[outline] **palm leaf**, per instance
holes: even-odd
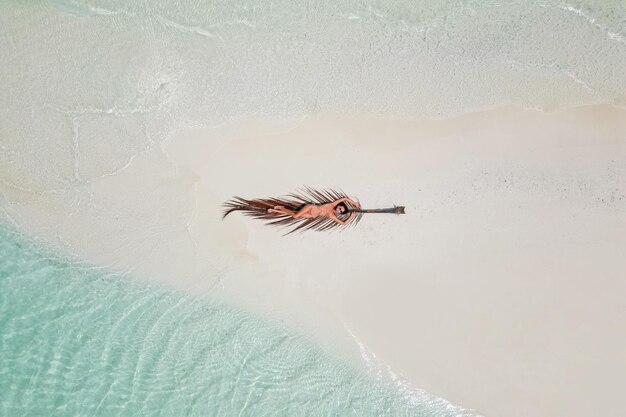
[[[254,199],[250,200],[236,196],[223,204],[224,208],[223,218],[235,211],[241,211],[244,215],[264,221],[269,225],[288,229],[287,234],[309,230],[324,231],[344,228],[349,225],[358,223],[363,214],[358,212],[350,224],[343,225],[329,218],[324,217],[308,218],[294,218],[288,215],[269,213],[268,210],[280,205],[291,211],[297,212],[306,205],[313,204],[320,205],[332,203],[347,196],[343,191],[331,189],[314,189],[310,187],[305,187],[284,197],[276,198]],[[337,216],[340,220],[345,221],[350,217],[351,212],[357,209],[348,202],[344,202],[348,208],[347,212]]]

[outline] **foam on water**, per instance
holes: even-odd
[[[211,415],[268,416],[274,415],[297,416],[325,415],[332,416],[457,416],[470,414],[444,401],[419,392],[395,389],[339,362],[318,348],[306,338],[276,324],[263,321],[214,300],[190,296],[164,288],[140,284],[87,265],[68,263],[46,253],[7,228],[0,226],[0,416],[81,416],[207,416]]]

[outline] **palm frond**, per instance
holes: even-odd
[[[310,187],[304,187],[282,198],[251,199],[251,200],[236,196],[223,204],[224,208],[223,218],[235,211],[241,211],[244,215],[264,221],[269,225],[288,229],[287,234],[309,230],[324,231],[344,228],[359,221],[363,214],[358,212],[354,219],[345,226],[327,217],[303,218],[295,218],[283,214],[269,213],[267,209],[272,209],[276,206],[282,206],[291,211],[297,212],[307,205],[311,204],[320,205],[332,203],[342,198],[348,197],[343,191],[331,189],[314,189]],[[347,212],[337,216],[340,220],[345,221],[350,217],[351,213],[355,208],[348,202],[344,202],[348,208]]]

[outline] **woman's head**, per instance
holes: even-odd
[[[334,209],[335,215],[338,216],[342,215],[347,214],[348,210],[348,208],[346,204],[342,202],[342,203],[337,204]]]

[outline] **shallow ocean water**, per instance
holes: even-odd
[[[443,118],[478,110],[510,105],[551,110],[562,107],[600,103],[626,104],[626,28],[623,18],[626,8],[623,1],[574,0],[454,1],[345,1],[310,4],[306,2],[208,1],[140,1],[58,0],[42,3],[8,1],[0,4],[0,49],[5,65],[0,66],[3,93],[0,97],[2,184],[13,190],[37,192],[73,188],[116,174],[141,154],[164,143],[183,128],[214,127],[251,118],[272,119],[296,118],[317,113],[380,114],[403,118]]]
[[[626,104],[626,3],[622,1],[577,0],[451,1],[356,1],[322,2],[194,1],[56,0],[43,3],[9,1],[0,4],[0,121],[0,219],[12,228],[0,227],[0,415],[338,415],[395,415],[452,416],[465,412],[422,392],[380,382],[329,354],[302,335],[221,302],[130,279],[91,264],[66,261],[13,232],[13,226],[68,254],[133,252],[136,259],[122,265],[122,269],[196,248],[190,225],[197,213],[197,195],[209,194],[168,157],[166,144],[179,132],[191,128],[214,128],[247,119],[288,120],[322,113],[381,114],[394,118],[443,118],[508,105],[551,110],[566,106],[599,103]],[[196,259],[210,268],[216,253],[202,253]],[[168,253],[153,242],[172,240],[181,235]],[[205,275],[212,280],[223,271]],[[184,210],[171,208],[177,202]]]
[[[332,357],[306,338],[277,323],[270,323],[215,300],[187,295],[167,288],[136,282],[88,265],[60,260],[10,229],[0,226],[0,415],[7,416],[216,416],[457,416],[470,414],[440,399],[378,381]]]

